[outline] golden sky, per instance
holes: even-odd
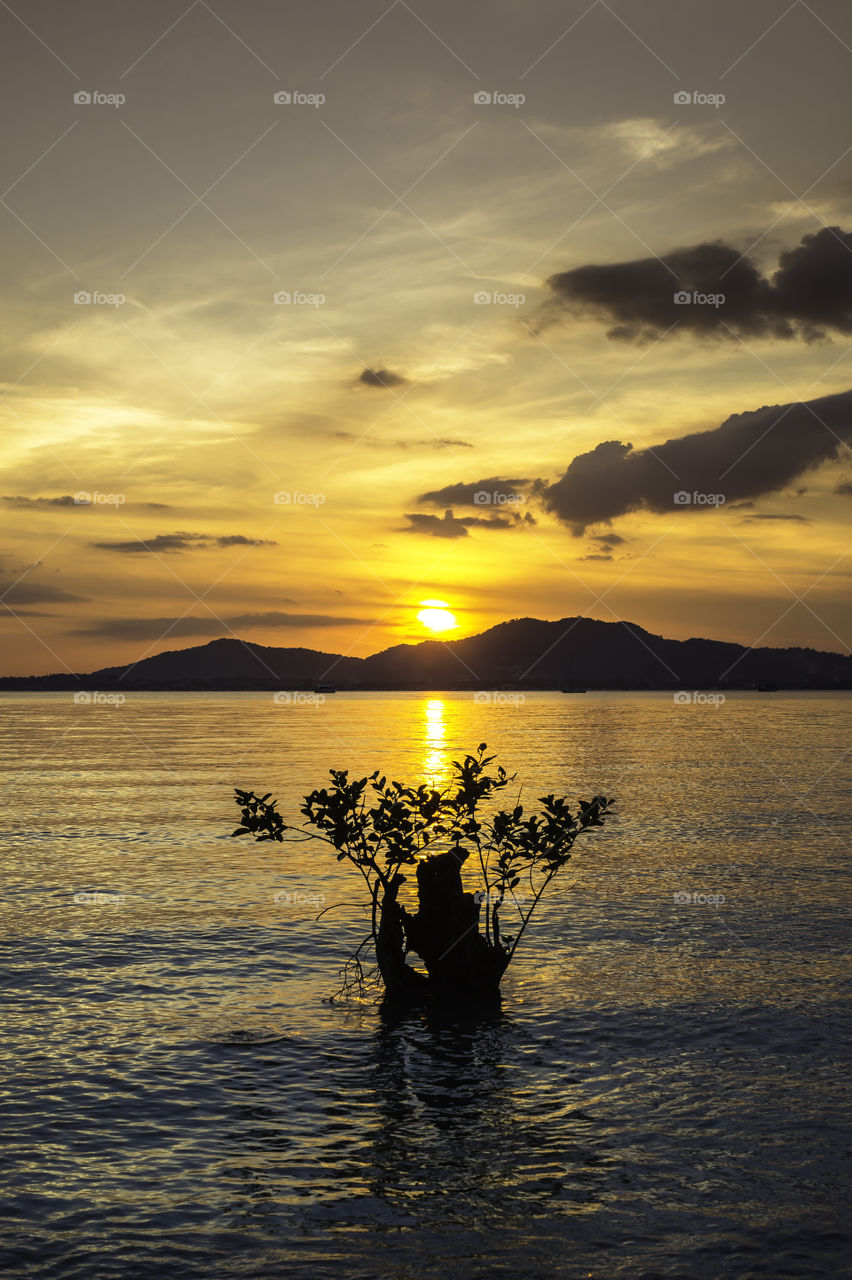
[[[4,75],[3,236],[3,674],[92,669],[223,636],[361,655],[431,634],[416,617],[425,599],[446,602],[464,636],[515,616],[627,618],[656,633],[849,650],[850,405],[837,397],[852,386],[851,10],[841,3],[559,3],[325,3],[110,3],[3,10]],[[726,301],[675,303],[668,292],[726,279]],[[732,416],[800,402],[734,426],[712,437]],[[632,447],[594,455],[608,441]]]

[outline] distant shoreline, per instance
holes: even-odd
[[[300,648],[263,646],[233,637],[151,655],[132,662],[81,673],[70,671],[0,677],[0,690],[34,691],[293,692],[335,697],[334,691],[426,692],[438,689],[464,693],[521,694],[526,691],[554,691],[581,698],[584,691],[707,691],[852,690],[852,655],[798,648],[752,648],[729,642],[703,639],[669,640],[628,622],[602,622],[580,616],[555,621],[522,618],[499,624],[485,632],[449,643],[433,640],[395,646],[364,658]]]
[[[646,693],[672,693],[683,690],[723,693],[734,692],[760,692],[769,699],[776,693],[803,692],[851,692],[852,684],[807,683],[779,685],[773,690],[759,690],[755,683],[691,684],[630,685],[611,683],[589,686],[584,690],[564,690],[553,684],[480,684],[438,685],[426,682],[405,684],[336,685],[334,693],[320,695],[328,699],[347,693],[413,692],[418,693],[532,693],[549,692],[580,700],[587,694],[603,692]],[[315,686],[308,683],[254,683],[244,680],[232,682],[152,682],[93,681],[84,677],[0,677],[0,692],[200,692],[221,693],[240,692],[275,693],[280,692],[315,693]]]

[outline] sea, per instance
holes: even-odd
[[[0,1055],[0,1269],[17,1280],[205,1280],[289,1277],[350,1280],[582,1277],[586,1280],[801,1280],[849,1275],[849,871],[852,840],[852,693],[649,693],[99,693],[2,693],[2,1013]],[[543,897],[504,980],[500,1004],[387,1009],[376,990],[337,1000],[342,962],[368,931],[362,879],[318,842],[260,843],[230,836],[238,821],[233,788],[273,793],[285,818],[299,824],[301,799],[336,769],[446,787],[457,760],[483,742],[514,777],[506,803],[533,807],[548,793],[617,798],[606,825],[577,839],[574,857]]]

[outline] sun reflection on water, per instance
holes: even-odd
[[[429,698],[424,705],[424,732],[423,772],[431,785],[440,787],[446,782],[448,775],[448,763],[446,751],[446,702],[439,698]]]

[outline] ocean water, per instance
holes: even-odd
[[[483,1277],[692,1278],[841,1276],[848,1273],[848,1140],[843,1108],[848,1062],[849,851],[852,844],[852,695],[732,693],[722,705],[659,694],[529,694],[523,702],[437,694],[337,694],[321,702],[274,703],[271,694],[129,694],[121,705],[64,694],[2,694],[3,1029],[0,1072],[1,1266],[15,1278],[379,1277],[384,1280]],[[583,799],[598,791],[618,797],[616,816],[585,841],[539,910],[505,979],[500,1008],[385,1013],[373,1002],[328,1003],[347,951],[366,931],[360,880],[321,845],[278,846],[234,839],[233,786],[273,792],[288,815],[332,767],[444,784],[454,757],[485,740],[517,778],[526,804],[552,790]]]

